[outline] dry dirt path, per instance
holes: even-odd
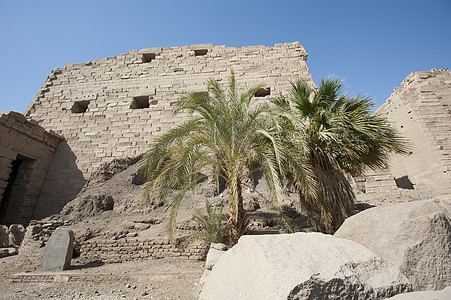
[[[58,273],[64,275],[79,275],[83,278],[92,278],[98,275],[114,275],[115,279],[107,282],[94,282],[90,280],[83,280],[72,282],[32,283],[11,283],[11,276],[21,272],[15,268],[17,256],[0,258],[0,299],[188,299],[197,299],[198,291],[198,284],[203,271],[204,262],[195,262],[178,259],[164,259],[114,264],[79,266],[72,266],[70,270]]]

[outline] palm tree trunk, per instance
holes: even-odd
[[[237,191],[237,211],[234,204],[235,203],[231,189],[229,189],[229,206],[230,218],[229,237],[229,241],[230,245],[235,245],[240,237],[246,232],[247,228],[247,221],[243,203],[242,191],[242,187],[240,183],[237,183],[236,189]]]

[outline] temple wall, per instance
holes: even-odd
[[[412,148],[409,154],[405,156],[395,155],[390,160],[390,176],[397,180],[397,185],[406,188],[412,188],[443,200],[451,201],[451,72],[446,69],[410,73],[402,83],[400,87],[395,89],[390,97],[377,111],[387,117],[395,128],[403,135],[409,139]]]
[[[294,43],[277,44],[273,47],[257,46],[234,48],[209,44],[164,48],[154,48],[130,51],[119,56],[100,59],[85,63],[73,64],[53,70],[32,102],[25,113],[26,117],[37,121],[43,127],[64,136],[65,140],[58,148],[39,201],[42,206],[37,208],[36,217],[42,217],[49,213],[49,206],[55,214],[79,192],[91,173],[103,163],[113,159],[139,155],[144,152],[153,139],[169,129],[187,119],[187,113],[181,113],[174,117],[172,113],[175,104],[181,96],[189,92],[206,90],[206,81],[213,77],[225,86],[233,68],[240,90],[263,82],[268,89],[267,94],[255,98],[261,103],[276,95],[287,94],[290,88],[289,82],[301,77],[314,84],[306,63],[307,53],[299,42]]]
[[[39,195],[47,174],[49,166],[61,137],[53,132],[48,132],[34,122],[30,122],[21,114],[13,112],[5,112],[0,114],[0,204],[0,220],[1,224],[21,223],[26,225],[31,219],[38,201]]]

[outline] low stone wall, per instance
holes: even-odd
[[[99,237],[95,237],[85,240],[77,240],[76,236],[75,246],[79,252],[78,263],[87,263],[96,261],[100,261],[106,263],[118,263],[130,261],[136,261],[165,258],[182,258],[190,260],[205,260],[209,247],[208,243],[201,241],[194,241],[182,248],[179,241],[177,246],[166,238],[122,237],[124,238],[102,239]],[[26,230],[29,234],[24,237],[33,241],[37,247],[43,248],[47,241],[57,228],[63,226],[70,228],[70,222],[59,220],[47,220],[31,221]]]
[[[189,244],[184,248],[178,247],[166,239],[123,239],[119,240],[88,240],[80,244],[80,260],[85,261],[94,261],[99,260],[108,263],[119,263],[129,261],[134,261],[172,257],[179,257],[191,260],[204,260],[208,251],[208,244],[204,242],[200,241],[193,242]]]
[[[43,283],[66,282],[76,282],[80,281],[97,283],[104,282],[116,282],[127,281],[131,277],[122,275],[100,274],[72,274],[50,273],[35,274],[25,273],[21,273],[19,274],[13,274],[11,277],[11,283]]]

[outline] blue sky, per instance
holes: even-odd
[[[251,1],[145,0],[79,0],[75,1],[49,0],[32,1],[12,0],[0,0],[0,111],[13,110],[23,113],[52,69],[72,63],[84,62],[110,56],[116,56],[133,49],[187,45],[201,43],[239,47],[251,45],[261,45],[272,46],[276,43],[300,41],[310,55],[307,61],[315,82],[332,73],[345,78],[345,89],[352,95],[362,92],[374,98],[377,106],[382,104],[409,73],[437,68],[451,67],[451,0],[409,1],[382,0],[338,1],[327,0],[295,1]]]

